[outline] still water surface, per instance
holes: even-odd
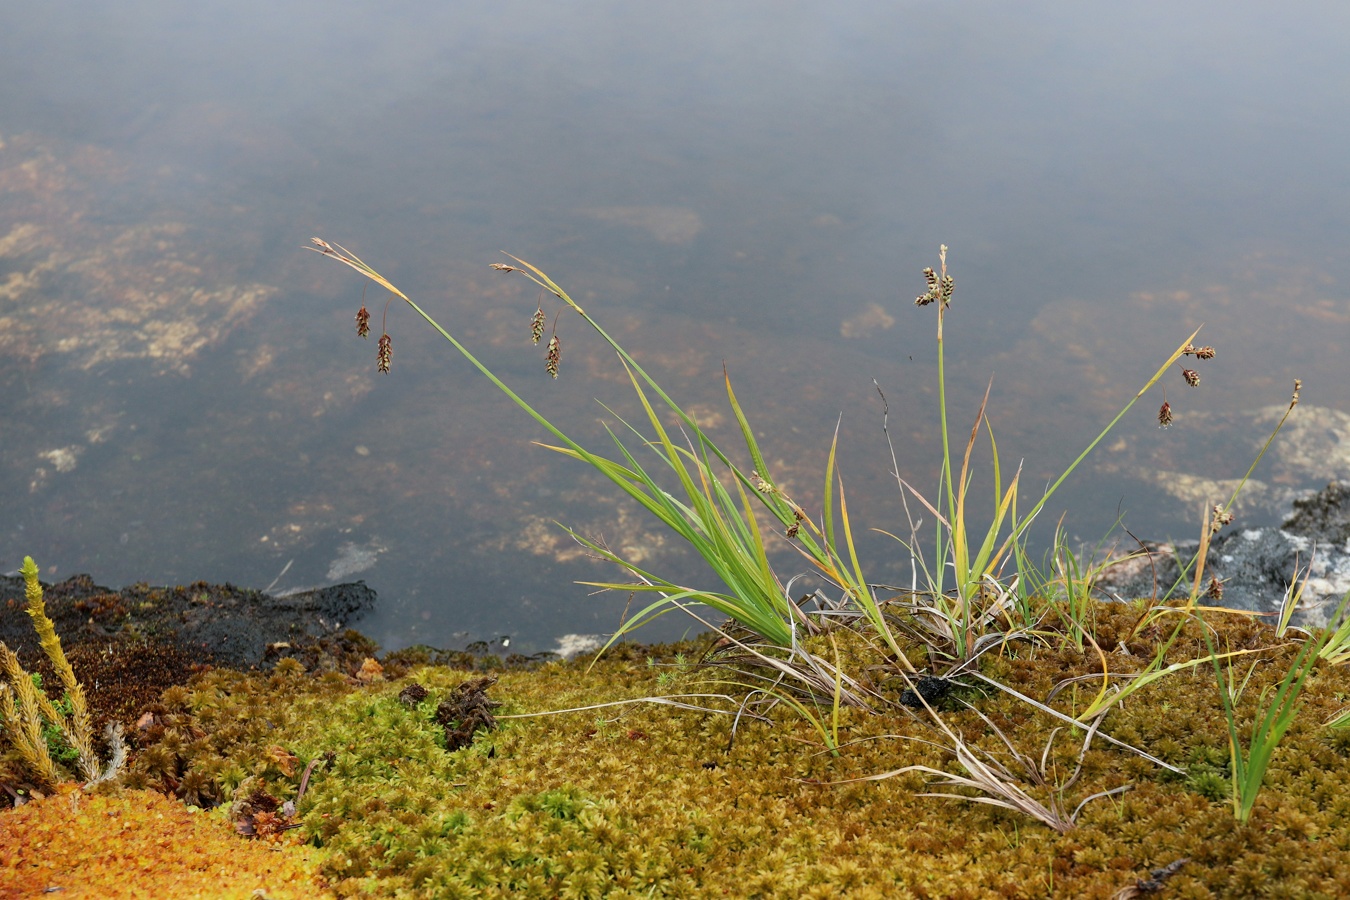
[[[546,436],[404,308],[389,309],[394,371],[376,374],[374,341],[355,337],[360,278],[301,249],[313,234],[351,247],[417,299],[544,412],[589,440],[604,441],[602,401],[628,415],[635,411],[620,368],[577,318],[561,318],[562,378],[550,380],[527,332],[537,293],[486,268],[504,248],[546,268],[729,446],[737,439],[720,381],[725,363],[781,480],[811,509],[837,419],[851,512],[859,525],[904,530],[873,378],[885,389],[901,471],[921,489],[936,486],[938,450],[933,311],[912,305],[943,242],[958,286],[946,336],[955,432],[965,433],[992,374],[990,415],[1008,473],[1022,458],[1028,494],[1055,477],[1196,325],[1220,353],[1190,390],[1177,370],[1164,380],[1177,424],[1159,431],[1155,388],[1050,505],[1042,522],[1095,542],[1117,519],[1143,538],[1194,535],[1202,506],[1246,470],[1298,376],[1305,384],[1292,435],[1258,467],[1242,524],[1272,524],[1295,493],[1350,474],[1350,57],[1343,53],[1350,15],[1342,4],[1128,4],[712,4],[405,3],[386,8],[298,2],[182,4],[149,1],[72,9],[34,4],[7,7],[0,21],[0,571],[33,554],[52,580],[87,571],[100,583],[222,581],[278,591],[362,577],[380,593],[381,609],[361,626],[388,647],[512,636],[512,649],[550,649],[561,635],[612,632],[627,598],[591,596],[573,581],[612,579],[553,523],[559,519],[678,579],[707,584],[701,568],[589,472],[530,444]],[[873,579],[907,583],[906,555],[887,538],[871,536],[863,547]],[[690,626],[668,616],[648,636],[676,637]]]

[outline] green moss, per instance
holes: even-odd
[[[733,896],[1105,897],[1183,856],[1192,859],[1167,884],[1167,896],[1339,896],[1350,892],[1350,768],[1343,762],[1347,731],[1324,727],[1350,693],[1350,672],[1320,663],[1303,697],[1304,710],[1276,754],[1249,826],[1236,825],[1228,797],[1228,738],[1212,670],[1204,667],[1163,678],[1109,713],[1102,729],[1184,770],[1180,776],[1098,740],[1083,757],[1081,779],[1062,797],[1057,791],[1075,767],[1082,739],[1042,712],[973,679],[943,700],[945,721],[962,738],[1017,769],[999,738],[965,703],[979,709],[1028,758],[1039,761],[1053,730],[1045,786],[1022,785],[1036,799],[1072,810],[1084,797],[1128,783],[1133,791],[1086,804],[1074,829],[1062,835],[1024,815],[984,805],[923,796],[926,776],[912,772],[881,780],[838,784],[915,765],[960,772],[922,716],[898,708],[884,716],[841,710],[839,757],[824,753],[815,730],[780,707],[767,723],[741,719],[732,742],[732,716],[647,705],[616,706],[534,718],[516,716],[672,692],[726,691],[708,680],[727,673],[691,667],[701,649],[687,645],[665,649],[621,647],[590,669],[586,660],[497,673],[498,728],[479,732],[470,746],[448,753],[435,708],[473,673],[404,660],[404,677],[363,686],[338,673],[308,674],[290,661],[268,676],[214,671],[164,695],[157,722],[133,764],[137,777],[205,803],[224,801],[245,778],[278,801],[295,799],[304,765],[319,759],[297,814],[303,836],[319,853],[323,873],[341,896]],[[1101,659],[1094,654],[1024,643],[983,659],[981,673],[1039,700],[1065,678],[1097,675],[1059,692],[1052,705],[1068,714],[1083,710],[1100,688]],[[1237,661],[1239,675],[1255,664],[1238,715],[1249,717],[1262,687],[1279,679],[1296,651],[1247,618],[1212,619],[1222,646],[1269,649]],[[1140,670],[1160,635],[1130,635],[1139,613],[1122,604],[1097,609],[1098,629],[1112,630],[1130,651],[1105,654],[1112,673]],[[1199,627],[1187,626],[1167,655],[1170,662],[1205,654]],[[865,649],[843,631],[835,635],[843,659],[866,660]],[[414,681],[429,693],[409,703],[398,697]]]

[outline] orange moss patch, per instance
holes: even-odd
[[[121,898],[146,897],[202,898],[248,898],[260,889],[271,900],[332,896],[319,881],[308,848],[285,842],[267,843],[246,841],[231,833],[228,825],[203,813],[190,813],[183,805],[155,792],[127,790],[116,796],[89,796],[77,790],[56,794],[0,814],[0,897],[38,897],[47,889],[60,888],[60,897]]]

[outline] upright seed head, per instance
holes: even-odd
[[[357,326],[357,332],[359,337],[366,338],[369,333],[369,326],[370,314],[367,309],[363,304],[356,315],[355,319]]]
[[[1301,388],[1301,379],[1295,379],[1293,392],[1291,398],[1290,405],[1290,409],[1297,405],[1299,401]]]
[[[1173,418],[1172,410],[1169,402],[1164,401],[1159,411],[1158,416],[1159,427],[1166,428],[1172,424]]]
[[[1224,590],[1224,582],[1216,576],[1212,575],[1206,591],[1206,596],[1211,600],[1217,602],[1222,601]]]
[[[952,276],[948,275],[944,275],[941,280],[940,296],[944,306],[950,304],[954,288],[954,280]]]
[[[1212,511],[1211,532],[1216,533],[1223,527],[1234,522],[1234,513],[1230,511],[1226,511],[1222,505],[1215,505]]]
[[[388,373],[390,369],[391,351],[391,338],[386,332],[379,338],[377,353],[377,368],[380,373]]]
[[[531,320],[532,336],[533,343],[537,345],[540,341],[544,332],[546,317],[541,306],[536,311]]]
[[[558,377],[558,370],[560,359],[560,343],[555,333],[551,338],[547,346],[546,370],[551,377],[555,379]]]

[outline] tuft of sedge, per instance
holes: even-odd
[[[364,338],[368,337],[369,329],[370,314],[363,303],[355,317],[358,336]]]
[[[377,354],[377,368],[379,372],[386,373],[390,372],[391,349],[391,337],[385,332],[379,340]]]
[[[547,347],[546,370],[551,377],[555,379],[558,377],[558,371],[560,359],[560,343],[556,334],[551,337]]]
[[[1206,591],[1207,598],[1213,601],[1218,602],[1222,600],[1224,589],[1224,582],[1216,576],[1212,575]]]
[[[1187,369],[1183,369],[1182,373],[1184,379],[1189,386],[1196,387],[1200,382],[1200,375],[1195,370]]]
[[[1158,417],[1159,427],[1166,428],[1172,424],[1173,418],[1172,410],[1169,402],[1164,401],[1158,412]]]
[[[531,320],[531,330],[533,343],[537,345],[543,337],[546,318],[541,306],[536,311]]]

